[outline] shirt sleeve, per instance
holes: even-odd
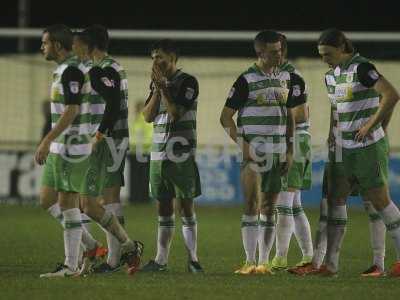
[[[81,91],[84,81],[84,75],[81,70],[76,67],[72,66],[68,66],[64,71],[61,77],[61,82],[63,89],[65,100],[65,105],[80,105],[82,100],[82,95]]]
[[[304,79],[302,77],[295,73],[290,73],[290,87],[288,95],[288,99],[286,103],[286,107],[289,108],[293,108],[302,104],[306,103],[307,99],[306,87]]]
[[[105,133],[107,129],[111,131],[113,128],[118,118],[120,107],[121,98],[120,93],[120,83],[121,81],[119,73],[113,68],[107,67],[103,69],[99,67],[93,67],[89,72],[92,86],[95,91],[105,100],[106,104],[105,109],[102,120],[99,127],[99,132]]]
[[[374,86],[375,84],[379,79],[382,75],[377,71],[374,65],[368,62],[366,62],[358,65],[357,70],[357,76],[362,85],[369,88]]]
[[[235,82],[232,87],[230,91],[227,99],[225,103],[225,106],[235,110],[238,110],[243,107],[247,100],[249,95],[249,91],[248,84],[246,80],[242,74]]]
[[[181,86],[177,96],[174,100],[175,103],[181,105],[186,108],[190,108],[193,104],[196,99],[197,99],[199,92],[199,86],[197,81],[196,78],[192,77],[187,77],[183,82]]]

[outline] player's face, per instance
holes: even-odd
[[[318,49],[319,54],[324,62],[328,64],[331,68],[335,67],[341,63],[342,54],[343,54],[341,49],[332,46],[324,45],[320,45],[319,44]]]
[[[80,38],[75,36],[73,40],[72,49],[74,54],[80,58],[81,60],[85,59],[88,55],[89,51],[88,52],[88,47]]]
[[[172,69],[172,68],[175,63],[175,59],[174,55],[166,53],[163,50],[157,49],[151,53],[152,61],[153,59],[153,64],[158,66],[162,72],[167,72]]]
[[[43,34],[42,39],[41,50],[46,60],[51,61],[51,60],[55,60],[56,56],[54,44],[50,39],[49,32],[48,34],[47,32]]]
[[[282,59],[282,54],[281,41],[274,43],[256,43],[255,45],[255,49],[257,56],[262,62],[264,64],[273,67],[277,66],[281,63]]]

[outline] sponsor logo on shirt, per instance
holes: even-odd
[[[193,97],[195,92],[193,88],[188,87],[186,90],[185,94],[185,98],[189,100],[193,99]]]
[[[114,87],[114,83],[113,80],[110,80],[106,77],[102,77],[101,79],[104,84],[108,87]]]
[[[368,76],[373,80],[377,80],[379,79],[379,75],[377,71],[375,70],[371,70],[368,72]]]
[[[79,93],[79,82],[75,81],[71,81],[70,83],[69,81],[69,85],[70,91],[72,94],[76,94]]]
[[[299,85],[294,85],[293,88],[293,96],[298,97],[301,95],[301,90]]]

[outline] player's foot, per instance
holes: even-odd
[[[302,260],[298,263],[297,262],[296,267],[301,267],[312,262],[312,256],[303,256]]]
[[[112,267],[107,263],[103,263],[99,265],[94,267],[92,270],[93,273],[98,274],[108,274],[116,272],[120,270],[121,269],[121,265],[117,265],[116,267]]]
[[[261,264],[257,265],[255,270],[255,274],[268,275],[273,275],[273,273],[271,269],[271,267],[269,263],[264,263],[266,264]]]
[[[233,272],[236,274],[243,275],[245,275],[255,274],[256,267],[255,263],[246,262],[243,266]]]
[[[149,262],[140,269],[140,271],[147,272],[163,272],[167,271],[167,264],[159,264],[153,260],[150,260]]]
[[[393,266],[392,266],[390,271],[389,272],[389,276],[392,277],[400,277],[400,261],[396,261],[398,262],[395,262]]]
[[[139,270],[140,262],[141,262],[141,258],[143,254],[144,245],[140,241],[136,241],[128,240],[126,242],[121,245],[121,265],[125,264],[126,263],[128,267],[127,274],[132,275]]]
[[[201,266],[198,261],[194,262],[196,261],[190,261],[189,259],[188,266],[188,272],[193,273],[203,273],[204,271],[202,267]]]
[[[288,258],[284,257],[275,256],[272,261],[271,264],[272,270],[283,270],[287,268],[287,259]]]
[[[381,277],[385,276],[384,270],[383,272],[377,265],[372,265],[372,266],[363,272],[361,273],[361,277]]]
[[[98,265],[101,261],[107,254],[108,253],[108,249],[97,244],[95,248],[84,252],[83,255],[83,261],[82,265],[80,269],[80,275],[85,275],[91,273],[97,264]]]
[[[55,270],[51,272],[42,274],[41,273],[40,278],[47,278],[66,277],[74,277],[79,276],[79,272],[77,270],[75,271],[71,270],[68,266],[65,266],[64,264],[58,263]]]
[[[316,274],[319,270],[319,269],[314,267],[312,263],[309,263],[302,266],[296,267],[291,268],[287,270],[289,273],[300,276],[311,275]]]
[[[313,274],[323,277],[336,277],[338,276],[337,272],[334,272],[328,269],[326,265],[322,265],[318,270],[318,271]]]

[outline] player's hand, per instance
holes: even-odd
[[[369,122],[368,122],[362,126],[358,131],[355,136],[355,141],[361,142],[365,141],[366,138],[370,136],[371,126]]]
[[[151,77],[156,87],[156,88],[161,90],[165,88],[166,86],[166,78],[160,68],[157,64],[153,64]]]
[[[38,147],[35,154],[35,162],[40,165],[43,165],[45,162],[50,150],[50,142],[49,142],[45,139],[44,138]]]
[[[293,163],[293,153],[291,152],[287,152],[286,155],[286,160],[285,162],[281,164],[281,171],[280,169],[281,176],[287,175],[287,174]]]

